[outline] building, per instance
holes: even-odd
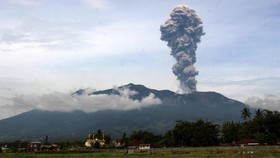
[[[41,151],[41,148],[42,144],[43,143],[39,142],[35,141],[37,142],[32,142],[28,143],[27,148],[26,147],[27,152],[32,152]]]
[[[119,140],[115,140],[117,141],[113,141],[113,143],[115,146],[115,147],[120,149],[125,148],[125,143]]]
[[[31,142],[27,144],[26,151],[29,152],[45,151],[56,151],[60,150],[60,146],[56,144],[42,144],[42,143],[38,141],[33,141],[35,142]]]
[[[7,146],[8,145],[5,145],[1,147],[1,149],[0,153],[3,152],[4,153],[10,150]]]
[[[257,140],[253,139],[244,139],[234,142],[235,145],[242,146],[258,146],[259,144],[259,142]]]
[[[101,132],[101,136],[99,136],[99,139],[94,133],[93,131],[92,133],[92,135],[89,131],[88,138],[85,143],[85,146],[88,147],[92,147],[97,143],[99,143],[100,147],[104,146],[105,145],[104,134],[105,133]]]
[[[139,150],[149,150],[151,145],[149,144],[139,144]]]
[[[56,144],[51,144],[49,145],[41,145],[41,151],[59,151],[60,150],[60,146]]]
[[[141,152],[142,154],[142,152],[151,153],[150,148],[151,150],[150,144],[140,144],[137,146],[128,146],[127,149],[127,154],[132,154]]]
[[[128,146],[127,149],[127,154],[132,154],[136,152],[138,148],[137,146]]]

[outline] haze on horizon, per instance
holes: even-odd
[[[279,54],[280,46],[280,2],[276,0],[267,1],[257,0],[235,0],[223,1],[219,0],[207,1],[184,0],[164,1],[156,0],[152,1],[144,0],[139,1],[117,0],[79,0],[75,1],[63,0],[59,1],[49,0],[0,0],[0,16],[1,20],[0,33],[0,104],[1,110],[0,119],[14,115],[32,108],[27,101],[36,102],[38,98],[48,97],[57,94],[65,95],[82,88],[106,89],[111,88],[115,85],[121,86],[130,83],[142,84],[150,88],[178,91],[179,84],[172,72],[172,67],[174,60],[170,55],[170,51],[165,42],[161,41],[160,25],[168,19],[173,8],[179,4],[185,4],[194,9],[203,22],[203,27],[205,34],[198,45],[196,53],[197,61],[195,65],[200,74],[196,78],[198,91],[216,91],[228,97],[251,104],[256,107],[269,108],[275,110],[280,110],[280,58]]]

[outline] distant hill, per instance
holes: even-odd
[[[129,132],[137,130],[146,130],[158,133],[163,133],[172,128],[173,128],[177,120],[193,120],[202,119],[219,123],[232,120],[240,120],[240,112],[245,106],[244,104],[238,101],[230,99],[216,92],[196,92],[189,94],[178,94],[168,90],[160,90],[150,89],[142,85],[129,84],[118,88],[127,88],[138,93],[130,97],[134,99],[140,100],[148,96],[152,93],[163,102],[159,105],[145,107],[138,109],[123,111],[125,110],[104,110],[90,113],[86,113],[81,111],[65,112],[52,112],[48,111],[34,110],[2,120],[0,120],[0,141],[25,140],[43,140],[46,135],[48,135],[50,140],[78,140],[85,139],[89,130],[95,130],[102,129],[113,137],[120,137],[123,132],[129,133]],[[112,94],[120,95],[118,91],[114,89],[109,89],[95,92],[87,95]],[[75,95],[81,95],[86,92],[82,89],[72,94]]]

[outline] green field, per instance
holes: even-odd
[[[126,158],[136,158],[140,157],[155,158],[184,158],[188,157],[199,158],[226,158],[224,157],[231,158],[276,158],[280,157],[280,146],[276,146],[272,147],[265,146],[263,147],[210,147],[188,148],[170,148],[152,149],[148,151],[141,151],[137,150],[132,154],[127,154],[125,150],[97,150],[87,153],[76,153],[78,152],[71,153],[70,151],[65,153],[54,152],[52,153],[1,153],[0,158],[58,158],[62,157],[73,158],[101,158],[105,157]]]

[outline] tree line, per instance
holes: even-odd
[[[185,121],[181,120],[177,121],[175,127],[163,134],[155,134],[146,130],[133,131],[129,136],[125,133],[116,141],[124,148],[130,146],[136,146],[140,144],[149,144],[153,147],[183,147],[216,146],[221,144],[234,145],[234,142],[244,139],[254,139],[261,145],[277,145],[280,139],[280,114],[278,111],[274,111],[258,109],[252,113],[249,108],[244,108],[241,112],[241,117],[244,121],[229,121],[222,124],[218,124],[208,121],[203,120],[191,121]],[[13,151],[17,151],[17,149],[26,147],[27,143],[28,142],[17,141],[13,142],[5,143],[0,143],[0,147],[5,145]],[[84,146],[85,141],[83,140],[73,142],[62,142],[58,143],[63,151],[73,146]],[[111,136],[107,134],[103,137],[106,141],[104,148],[113,148],[117,147],[115,143],[112,142]],[[101,130],[98,130],[95,136],[97,138],[102,136]],[[99,146],[95,146],[95,148],[99,148]]]
[[[259,109],[255,110],[255,113],[253,117],[251,117],[252,115],[248,108],[244,108],[241,112],[241,116],[244,120],[244,122],[236,122],[232,121],[230,122],[226,122],[223,124],[221,132],[223,137],[221,141],[225,143],[230,143],[237,140],[249,138],[257,140],[261,145],[267,144],[270,145],[276,145],[280,138],[280,113],[277,111],[263,110]]]
[[[221,125],[211,122],[202,120],[192,121],[176,121],[175,127],[162,135],[158,135],[151,132],[141,130],[132,132],[129,138],[124,134],[120,140],[125,146],[141,144],[151,144],[152,147],[173,147],[190,146],[194,147],[203,146],[214,146],[222,144],[230,145],[234,145],[234,142],[244,139],[253,139],[257,141],[261,145],[276,145],[280,138],[280,113],[277,111],[264,110],[258,109],[254,111],[254,114],[252,114],[249,108],[244,108],[241,112],[241,118],[245,121],[231,121],[225,122]]]

